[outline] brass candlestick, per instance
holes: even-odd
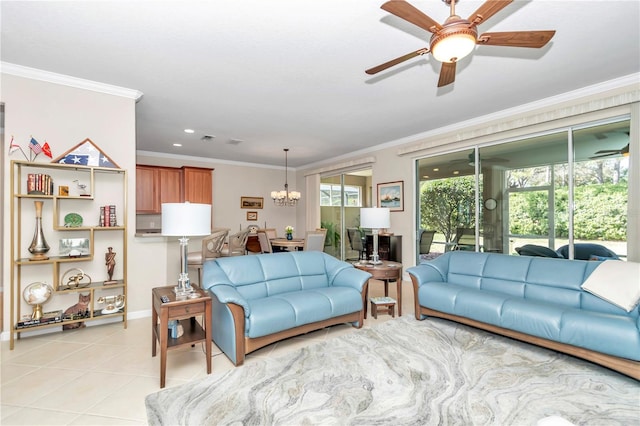
[[[33,239],[31,244],[27,250],[33,255],[29,260],[32,261],[40,261],[50,259],[46,254],[50,249],[50,248],[45,239],[42,228],[42,211],[43,201],[34,201],[36,213],[36,225]]]

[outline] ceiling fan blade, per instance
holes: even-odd
[[[595,159],[607,157],[613,156],[616,153],[608,153],[610,154],[605,154],[589,157],[589,159]]]
[[[474,26],[479,24],[487,20],[508,5],[514,1],[512,0],[489,0],[482,5],[470,16],[468,20]]]
[[[450,84],[455,81],[456,67],[456,62],[443,62],[441,70],[437,87],[442,87]]]
[[[610,154],[619,153],[622,151],[620,150],[601,150],[594,153],[597,154]]]
[[[423,48],[413,52],[409,53],[377,66],[364,71],[368,74],[372,75],[405,61],[414,57],[419,56],[425,54],[429,52],[429,48]]]
[[[442,29],[442,26],[437,22],[410,4],[403,0],[389,0],[381,6],[382,9],[403,19],[423,29],[433,33]]]
[[[555,30],[547,30],[545,31],[523,31],[501,32],[488,32],[481,35],[478,39],[478,44],[485,45],[517,47],[540,48],[547,44],[555,34]]]

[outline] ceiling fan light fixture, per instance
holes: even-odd
[[[432,54],[435,59],[441,62],[456,62],[462,59],[471,53],[476,45],[477,35],[475,28],[470,29],[463,26],[462,28],[451,28],[450,31],[446,28],[432,36],[430,48]]]

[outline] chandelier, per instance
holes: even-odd
[[[287,158],[288,148],[284,148],[285,156],[285,179],[284,190],[280,191],[271,191],[271,197],[276,205],[281,206],[296,206],[297,203],[301,196],[300,192],[296,191],[289,191],[287,180],[288,165]]]

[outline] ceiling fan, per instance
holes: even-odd
[[[440,24],[404,0],[391,0],[381,5],[382,9],[432,33],[429,47],[417,50],[367,70],[365,72],[372,75],[417,56],[423,55],[431,52],[435,59],[442,63],[438,84],[439,88],[454,82],[457,62],[472,52],[476,44],[481,45],[540,48],[547,44],[555,34],[554,30],[536,31],[487,32],[478,36],[477,25],[483,23],[511,3],[514,0],[488,0],[477,9],[467,20],[455,14],[455,3],[459,0],[441,0],[450,5],[450,15],[444,23]]]
[[[601,150],[596,152],[595,154],[599,154],[601,155],[596,155],[588,158],[593,159],[595,159],[607,157],[617,155],[628,156],[629,154],[629,144],[627,144],[627,145],[620,149],[614,150]]]

